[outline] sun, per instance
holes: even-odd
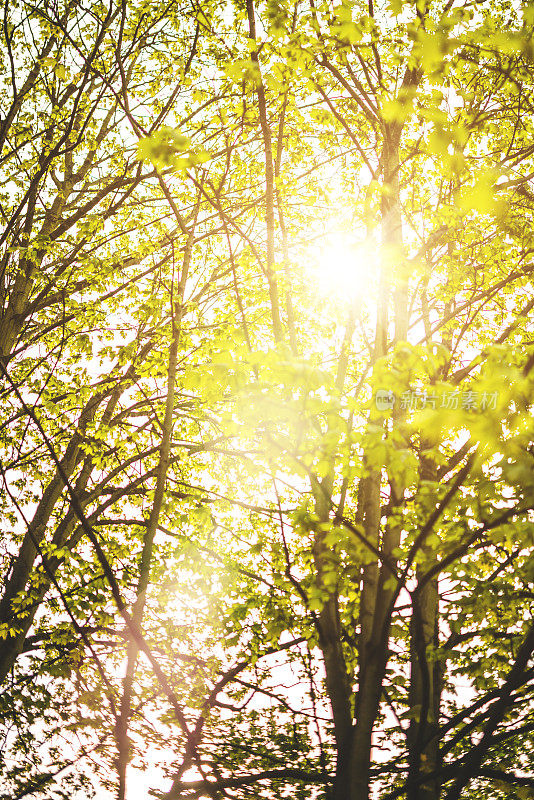
[[[377,270],[378,255],[375,243],[368,240],[358,240],[346,233],[333,233],[323,237],[319,246],[314,249],[313,262],[313,269],[314,277],[317,283],[317,291],[322,295],[336,295],[350,299],[361,296],[366,292]]]

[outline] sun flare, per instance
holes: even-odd
[[[333,294],[349,298],[363,295],[377,271],[377,251],[374,243],[367,240],[356,240],[345,233],[329,234],[323,240],[317,249],[314,260],[314,275],[316,279],[318,291],[322,294]]]

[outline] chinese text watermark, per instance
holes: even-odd
[[[418,389],[403,392],[399,399],[391,390],[380,389],[376,392],[375,397],[376,406],[379,411],[384,411],[393,409],[398,399],[400,410],[422,410],[428,408],[434,410],[444,409],[449,410],[478,411],[493,410],[497,408],[498,392],[479,391],[471,390],[464,391],[456,390],[437,393],[427,389]]]

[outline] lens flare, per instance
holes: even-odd
[[[348,299],[363,295],[377,270],[378,255],[375,243],[365,240],[357,241],[345,234],[333,234],[326,237],[321,244],[315,251],[313,262],[313,270],[319,294],[339,295]]]

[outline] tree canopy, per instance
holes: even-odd
[[[1,798],[96,798],[356,800],[526,800],[534,797],[534,463],[533,424],[534,8],[517,0],[193,0],[5,1],[1,28],[0,121],[0,479],[0,564]]]

